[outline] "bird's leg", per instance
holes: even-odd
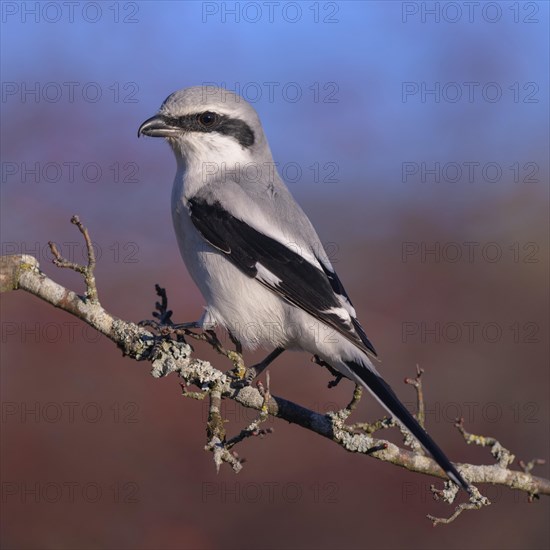
[[[278,347],[259,363],[253,366],[246,369],[246,372],[244,377],[244,381],[249,384],[263,372],[278,356],[282,354],[285,349],[281,347]]]
[[[324,367],[336,378],[328,383],[328,388],[332,388],[339,384],[344,377],[342,374],[335,369],[329,364],[323,360],[317,355],[314,355],[311,360],[311,361]]]
[[[232,331],[228,331],[229,336],[232,342],[235,346],[235,350],[237,353],[242,355],[242,345],[240,341],[230,332]]]

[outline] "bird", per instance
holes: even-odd
[[[471,494],[470,486],[440,448],[403,404],[375,367],[376,351],[358,320],[356,311],[312,224],[279,175],[258,114],[252,105],[239,95],[225,88],[208,85],[185,88],[168,95],[156,114],[139,125],[138,136],[164,137],[175,155],[177,167],[171,194],[172,219],[181,255],[191,276],[206,301],[204,313],[196,325],[201,328],[224,327],[234,340],[248,349],[264,348],[271,351],[264,360],[247,371],[248,383],[286,350],[296,350],[310,353],[320,362],[369,391],[396,420],[409,431],[432,456],[450,480]]]

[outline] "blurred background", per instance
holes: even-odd
[[[381,371],[413,411],[416,394],[402,380],[423,367],[428,429],[453,461],[492,464],[489,449],[468,447],[452,424],[463,415],[468,431],[496,437],[520,459],[549,458],[548,283],[548,2],[56,2],[2,2],[1,254],[28,252],[38,257],[46,274],[80,293],[85,288],[79,276],[53,267],[46,242],[53,240],[68,259],[84,261],[83,240],[68,220],[76,212],[90,230],[98,256],[96,275],[102,304],[110,313],[133,322],[152,317],[155,282],[166,287],[176,322],[196,320],[204,303],[181,262],[170,219],[170,189],[175,170],[173,155],[163,140],[136,139],[137,128],[172,91],[192,85],[217,84],[240,93],[257,108],[283,178],[312,220],[382,360]],[[238,476],[224,466],[217,476],[211,455],[204,452],[206,404],[182,398],[177,377],[153,380],[148,366],[125,359],[113,345],[73,318],[24,293],[1,296],[1,400],[2,548],[272,549],[441,548],[547,549],[549,498],[529,504],[525,495],[497,487],[480,486],[493,505],[434,529],[425,514],[449,516],[454,508],[433,501],[428,490],[433,480],[363,456],[354,455],[298,427],[270,419],[273,435],[244,441],[237,452],[248,460]],[[329,375],[303,354],[288,353],[270,367],[272,392],[324,413],[346,405],[354,388],[347,380],[329,391]],[[236,434],[254,418],[253,413],[225,403],[228,435]],[[352,420],[374,420],[385,413],[365,395]],[[199,344],[195,353],[224,369],[230,365]],[[548,478],[548,464],[535,471]],[[399,444],[399,433],[383,434]],[[262,353],[247,355],[250,365]]]

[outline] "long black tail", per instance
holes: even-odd
[[[450,479],[469,493],[471,493],[471,489],[458,471],[439,447],[402,403],[387,383],[381,377],[364,365],[354,362],[349,361],[345,363],[367,388],[395,418],[409,430],[421,444],[432,456],[439,465],[445,472]]]

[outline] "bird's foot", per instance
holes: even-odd
[[[238,388],[242,388],[251,385],[255,379],[259,375],[255,367],[251,367],[247,368],[243,366],[238,366],[230,371],[228,372],[232,379],[232,386]]]
[[[246,369],[243,375],[243,380],[249,386],[277,357],[283,353],[284,348],[278,347],[260,362],[253,366]]]
[[[328,389],[332,388],[338,385],[343,378],[346,378],[342,374],[335,369],[328,363],[323,360],[317,355],[312,355],[311,362],[315,363],[327,369],[331,374],[334,378],[333,380],[328,382]]]
[[[247,385],[249,385],[253,383],[256,378],[260,375],[263,370],[263,369],[257,370],[257,365],[247,368],[246,369],[243,377],[243,381],[245,381]]]

